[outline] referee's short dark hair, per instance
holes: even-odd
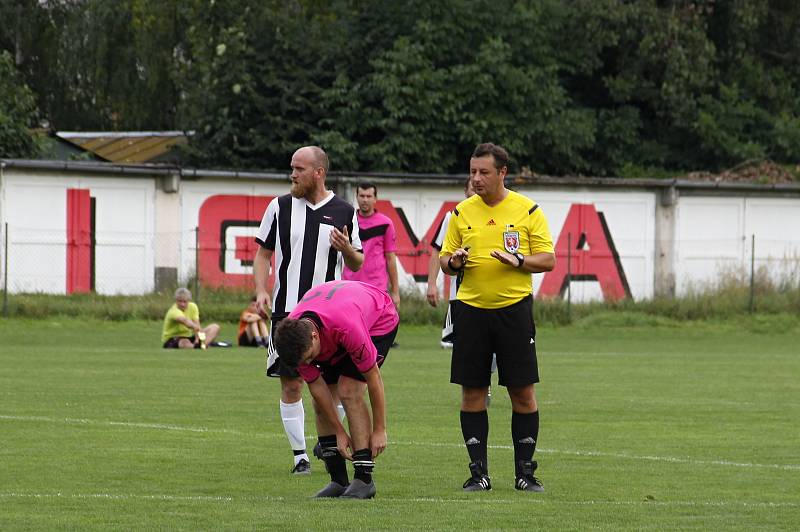
[[[276,350],[283,364],[293,369],[299,366],[302,356],[312,346],[312,336],[313,326],[308,320],[285,318],[278,325],[275,331],[274,344]]]
[[[493,155],[495,168],[499,170],[504,167],[508,167],[509,161],[509,154],[505,149],[498,145],[491,143],[484,143],[477,145],[472,155],[472,158],[479,158],[488,155]]]
[[[357,189],[365,190],[365,191],[370,189],[370,188],[374,189],[374,193],[377,198],[378,192],[377,186],[372,182],[368,181],[360,181],[357,185]]]

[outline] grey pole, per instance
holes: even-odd
[[[754,275],[755,253],[755,236],[753,233],[751,236],[751,260],[750,283],[749,313],[753,313],[754,309]]]
[[[8,242],[9,238],[8,233],[8,221],[4,225],[5,229],[4,244],[4,276],[3,287],[4,285],[3,294],[3,315],[6,319],[8,316],[8,257],[9,247]]]

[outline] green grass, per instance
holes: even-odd
[[[449,353],[438,348],[437,327],[401,326],[398,349],[392,351],[383,370],[388,399],[389,449],[376,462],[377,499],[370,501],[313,501],[308,497],[328,481],[320,462],[308,478],[290,476],[291,458],[278,413],[279,382],[263,378],[263,351],[243,348],[167,352],[157,347],[160,323],[144,321],[110,322],[62,318],[46,323],[20,319],[0,321],[0,530],[108,529],[443,530],[486,529],[716,529],[798,529],[800,525],[800,380],[800,321],[795,317],[756,317],[752,320],[692,323],[608,314],[595,316],[568,327],[540,327],[538,341],[542,382],[536,387],[542,418],[537,456],[546,494],[518,493],[513,488],[509,399],[496,385],[491,406],[490,463],[494,491],[467,495],[459,488],[469,472],[458,423],[459,388],[449,383]],[[308,436],[313,435],[313,413],[306,416]]]

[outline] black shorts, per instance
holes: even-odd
[[[238,345],[244,347],[258,347],[255,337],[251,339],[248,336],[245,330],[238,338]]]
[[[270,333],[267,351],[267,369],[266,373],[268,377],[277,377],[300,378],[300,375],[297,370],[284,364],[276,353],[273,342],[273,337],[278,325],[288,314],[278,315],[272,314]],[[272,363],[269,361],[274,357]]]
[[[319,363],[318,366],[322,374],[322,377],[327,384],[336,384],[342,375],[363,382],[366,380],[362,373],[357,369],[350,356],[346,355],[333,364],[326,362]],[[384,335],[371,338],[373,344],[376,348],[377,352],[377,367],[382,366],[394,341],[399,327],[395,327],[392,331]]]
[[[179,343],[181,339],[186,339],[190,341],[194,344],[195,340],[195,335],[190,337],[173,337],[164,342],[163,348],[173,349],[171,348],[179,348]]]
[[[538,367],[535,342],[535,328],[532,312],[532,296],[529,296],[509,306],[497,309],[482,309],[468,305],[460,301],[453,302],[454,345],[451,363],[451,382],[469,387],[489,387],[493,353],[497,356],[498,381],[500,385],[513,388],[521,387],[539,382]]]

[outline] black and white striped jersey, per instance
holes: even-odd
[[[255,241],[264,248],[273,251],[275,278],[272,297],[273,317],[282,317],[292,311],[298,302],[311,287],[336,279],[341,279],[343,260],[341,254],[330,246],[330,234],[335,226],[341,231],[346,225],[353,248],[362,250],[356,214],[354,207],[331,192],[327,198],[314,205],[301,198],[295,198],[288,194],[273,199],[268,206],[263,217]]]

